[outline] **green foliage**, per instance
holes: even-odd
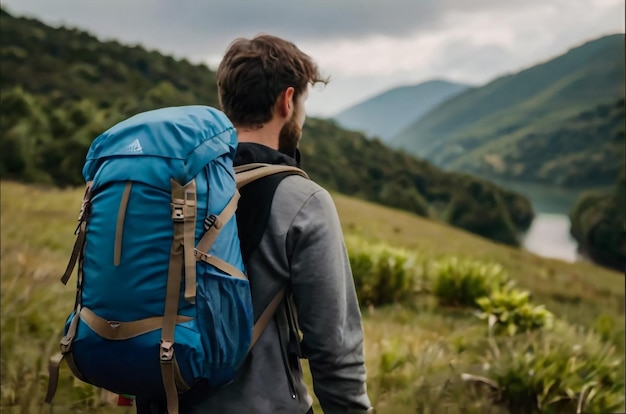
[[[414,253],[403,249],[392,247],[382,243],[376,244],[371,244],[358,237],[352,236],[345,239],[359,300],[362,305],[372,305],[376,306],[404,301],[412,296],[420,285],[419,280],[421,276],[418,256]]]
[[[504,270],[500,264],[468,259],[461,259],[457,257],[449,257],[436,261],[432,267],[432,274],[433,292],[441,305],[452,306],[476,307],[478,299],[488,296],[506,286],[510,283]]]
[[[159,105],[159,100],[169,93],[170,104],[193,104],[200,103],[216,106],[218,102],[215,82],[215,74],[204,65],[193,65],[185,60],[178,60],[137,46],[131,47],[123,46],[115,41],[103,42],[86,32],[63,27],[52,28],[34,19],[13,17],[4,12],[0,17],[0,35],[2,39],[3,68],[0,84],[1,91],[20,85],[31,94],[44,97],[57,108],[81,100],[89,100],[102,108],[110,106],[117,100],[130,97],[148,102],[152,105]]]
[[[624,234],[624,213],[626,209],[626,184],[624,178],[625,165],[623,157],[621,167],[613,191],[609,193],[593,192],[588,192],[581,195],[570,212],[571,230],[572,235],[578,242],[583,252],[589,255],[597,263],[623,271],[626,264],[626,238]]]
[[[513,413],[555,413],[569,412],[602,413],[617,412],[624,407],[623,378],[623,371],[618,368],[624,364],[623,358],[617,355],[613,347],[605,343],[595,334],[559,321],[551,331],[541,331],[525,336],[518,336],[501,344],[502,351],[496,348],[495,358],[487,357],[485,375],[496,384],[500,402],[506,404]]]
[[[496,334],[503,334],[514,335],[522,332],[526,332],[542,328],[551,328],[553,323],[554,317],[550,311],[546,310],[544,305],[533,306],[530,302],[530,291],[515,289],[505,289],[498,291],[492,292],[491,295],[479,298],[476,302],[480,310],[477,315],[480,319],[488,321],[491,330]]]

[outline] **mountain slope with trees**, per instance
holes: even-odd
[[[165,106],[193,104],[217,105],[215,73],[205,66],[171,58],[138,46],[130,47],[114,42],[104,42],[78,29],[52,28],[34,19],[16,18],[2,11],[0,24],[2,67],[0,79],[0,173],[3,178],[62,186],[82,185],[81,170],[87,150],[95,137],[114,124],[138,112]],[[446,222],[494,240],[513,245],[519,245],[518,233],[529,226],[533,216],[532,207],[526,198],[498,187],[487,181],[467,175],[443,172],[428,163],[387,147],[378,140],[368,140],[363,134],[344,130],[331,121],[310,118],[305,126],[302,146],[303,166],[313,178],[328,188]]]
[[[571,185],[582,184],[591,186],[612,184],[616,176],[603,173],[608,163],[613,174],[620,166],[617,157],[607,157],[607,152],[623,133],[623,118],[619,114],[619,101],[624,99],[624,34],[614,34],[590,41],[560,56],[517,73],[499,78],[481,87],[470,90],[447,101],[392,139],[391,144],[448,169],[478,173],[482,175],[536,181],[548,184]],[[574,168],[566,168],[567,173],[558,170],[560,166],[577,165],[580,157],[586,157],[584,177]]]

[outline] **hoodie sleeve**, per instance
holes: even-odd
[[[290,228],[287,239],[287,249],[291,271],[291,277],[299,324],[303,334],[303,348],[309,360],[315,393],[325,414],[346,413],[367,413],[371,406],[366,389],[366,371],[363,352],[363,332],[360,313],[351,269],[337,212],[332,199],[326,190],[321,189],[312,194],[298,212]]]

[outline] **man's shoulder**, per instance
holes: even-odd
[[[300,175],[293,174],[287,176],[283,179],[278,187],[277,191],[284,195],[292,197],[298,197],[305,200],[315,195],[319,195],[324,196],[328,194],[327,190],[313,180],[304,177]]]
[[[331,211],[335,209],[334,203],[328,191],[320,185],[314,181],[298,175],[289,175],[283,179],[277,188],[274,197],[273,206],[273,210],[278,210],[289,215],[294,215],[303,209],[327,210]]]

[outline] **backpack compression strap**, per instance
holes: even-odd
[[[160,348],[161,373],[165,390],[169,414],[178,414],[178,390],[184,391],[190,388],[182,379],[174,353],[174,333],[178,309],[179,296],[183,270],[185,271],[186,291],[190,284],[195,287],[196,263],[192,254],[195,241],[196,197],[196,187],[194,179],[184,186],[171,179],[172,204],[171,204],[174,233],[170,256],[161,341]]]
[[[232,218],[236,211],[240,195],[238,190],[235,190],[234,195],[224,209],[218,216],[212,215],[205,219],[205,233],[198,243],[194,250],[196,260],[201,260],[234,277],[247,280],[247,278],[241,271],[225,261],[208,253],[224,225]]]

